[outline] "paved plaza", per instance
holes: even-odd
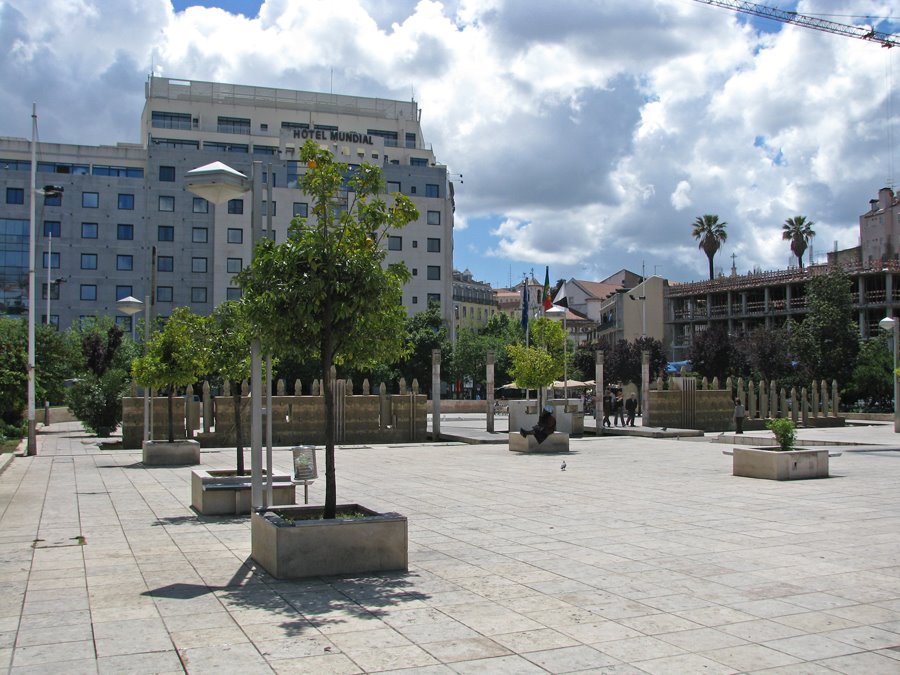
[[[337,449],[338,500],[405,514],[409,518],[410,564],[408,573],[284,582],[269,577],[250,560],[249,518],[199,517],[190,507],[190,468],[144,468],[139,451],[105,449],[73,423],[42,429],[38,457],[15,457],[0,477],[0,664],[11,673],[362,673],[381,672],[450,673],[900,673],[900,442],[890,425],[801,432],[801,437],[876,445],[848,448],[831,461],[832,479],[780,483],[733,477],[726,446],[698,439],[574,438],[562,472],[560,455],[515,455],[502,444],[434,443]],[[234,449],[203,451],[203,468],[234,468]],[[275,469],[288,473],[291,453],[276,448]],[[324,479],[310,487],[310,502],[323,502]],[[445,424],[464,427],[464,418]]]

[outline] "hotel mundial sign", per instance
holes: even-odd
[[[335,130],[315,129],[293,129],[291,136],[296,139],[322,141],[340,142],[373,145],[372,135],[356,132]]]

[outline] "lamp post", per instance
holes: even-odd
[[[134,315],[144,310],[144,303],[140,300],[132,296],[128,296],[117,301],[116,306],[118,311],[129,316],[131,320],[131,331],[132,341],[135,341],[135,334]]]
[[[261,190],[262,162],[253,161],[250,178],[221,162],[216,162],[185,172],[187,190],[215,204],[220,204],[249,192],[251,196],[251,265],[256,244],[261,234],[262,228],[260,197]],[[262,462],[262,415],[261,348],[259,338],[254,337],[250,343],[251,373],[251,505],[254,510],[263,509]]]
[[[900,321],[894,318],[887,316],[879,321],[879,327],[886,331],[891,331],[892,337],[893,365],[892,377],[894,386],[894,429],[895,433],[900,432],[900,400],[900,382],[896,373],[898,365],[898,341],[900,341]]]
[[[629,293],[629,298],[632,300],[641,300],[642,332],[641,337],[646,337],[646,296],[642,294],[636,297],[635,295]]]
[[[567,345],[568,341],[567,320],[567,308],[555,305],[546,311],[547,314],[552,313],[556,314],[561,313],[563,318],[564,338],[564,398],[566,401],[566,405],[568,405],[568,387],[567,364]]]

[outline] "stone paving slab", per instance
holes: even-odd
[[[248,519],[198,516],[190,508],[190,468],[143,467],[139,452],[105,449],[71,423],[41,430],[38,457],[15,457],[0,478],[0,666],[12,673],[302,672],[533,673],[553,672],[686,673],[785,672],[900,673],[900,456],[891,426],[808,431],[818,439],[878,443],[876,451],[848,452],[832,460],[830,479],[782,483],[733,477],[720,445],[692,439],[679,440],[613,437],[573,439],[564,473],[558,457],[509,453],[505,444],[470,445],[449,443],[338,448],[338,497],[409,517],[410,571],[357,578],[333,577],[290,582],[271,579],[251,561]],[[230,468],[234,449],[211,449],[201,454],[203,468]],[[275,449],[275,470],[288,471],[291,453]],[[323,501],[324,480],[310,486],[311,503]]]

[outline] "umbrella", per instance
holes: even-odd
[[[552,386],[554,389],[573,388],[583,388],[589,386],[584,382],[570,379],[565,381],[554,381]]]
[[[522,389],[514,382],[507,384],[497,388],[498,389],[505,390],[518,389]]]

